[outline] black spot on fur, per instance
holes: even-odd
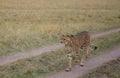
[[[71,35],[71,37],[74,37],[74,35]]]

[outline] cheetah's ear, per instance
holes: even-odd
[[[67,37],[70,37],[68,34]]]
[[[74,37],[74,35],[71,35],[71,37]]]

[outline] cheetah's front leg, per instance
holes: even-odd
[[[75,60],[76,63],[79,63],[79,49],[74,50],[76,51]]]
[[[67,54],[68,60],[68,68],[65,69],[65,71],[68,71],[66,72],[71,71],[72,65],[72,58],[71,53],[73,52],[69,51]]]
[[[80,64],[80,66],[84,66],[84,61],[85,59],[88,55],[88,50],[89,48],[88,47],[84,47],[83,49],[83,53],[82,58]]]

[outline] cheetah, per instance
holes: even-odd
[[[84,66],[84,59],[88,56],[89,50],[88,52],[90,45],[90,35],[88,31],[84,31],[82,32],[81,32],[75,35],[62,35],[60,38],[61,43],[64,43],[65,45],[66,50],[67,52],[67,56],[69,61],[68,62],[68,68],[64,71],[71,71],[72,67],[72,56],[71,55],[74,50],[76,54],[75,57],[75,62],[78,63],[79,62],[78,58],[80,49],[84,50],[83,51],[82,57],[80,62],[80,66]],[[96,50],[97,48],[97,46],[94,46],[93,49]]]

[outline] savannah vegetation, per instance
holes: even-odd
[[[101,67],[99,67],[92,72],[91,72],[83,77],[79,77],[82,78],[119,78],[120,76],[120,56],[118,59],[111,61],[110,62],[105,64]]]
[[[90,33],[94,33],[102,31],[120,27],[120,9],[119,0],[91,0],[89,3],[88,0],[28,0],[4,0],[0,1],[0,56],[12,53],[16,53],[17,52],[35,49],[40,47],[44,45],[51,44],[58,42],[59,42],[59,36],[62,34],[75,34],[78,32],[86,30],[90,32]]]
[[[0,77],[5,78],[44,78],[44,76],[45,76],[52,73],[57,72],[61,70],[64,70],[66,68],[67,64],[67,58],[66,53],[64,48],[62,48],[57,51],[53,51],[48,53],[45,53],[41,55],[35,56],[37,57],[32,57],[27,59],[19,60],[16,62],[11,63],[7,65],[1,66],[0,67]],[[96,39],[91,42],[97,45],[98,45],[99,49],[95,51],[90,51],[89,57],[88,58],[98,55],[99,55],[105,52],[105,50],[111,48],[120,44],[120,37],[119,35],[120,33],[115,33],[98,39]],[[101,76],[103,71],[106,72],[107,71],[104,71],[106,69],[101,69],[104,70],[100,72]],[[74,58],[74,54],[72,54],[73,60]],[[115,70],[113,71],[120,71],[117,69]],[[88,77],[90,76],[86,77],[84,78],[90,78]],[[81,57],[80,55],[79,59]],[[111,71],[110,71],[111,73],[113,72]],[[91,78],[93,77],[92,75]],[[74,62],[73,64],[75,64]]]
[[[115,28],[119,28],[120,26],[120,9],[119,0],[90,0],[90,2],[87,1],[89,0],[1,0],[0,3],[0,56],[18,52],[23,51],[29,50],[36,49],[44,45],[53,44],[59,42],[59,36],[62,34],[75,34],[78,32],[86,30],[90,32],[91,34]],[[64,48],[62,48],[57,51],[43,54],[35,57],[33,57],[8,64],[9,65],[0,66],[0,78],[41,78],[48,74],[62,70],[67,66],[66,54]],[[115,33],[108,36],[103,37],[99,39],[95,39],[95,40],[91,42],[99,46],[99,49],[96,51],[91,51],[88,58],[102,53],[107,49],[120,44],[120,38],[119,33]],[[110,77],[105,75],[104,74],[104,78],[108,77]],[[113,69],[110,69],[111,74],[112,72]],[[100,77],[103,77],[103,75],[100,74]],[[99,68],[98,67],[98,71],[101,71]],[[107,71],[110,68],[108,67]],[[108,65],[110,64],[112,63],[108,63]],[[106,70],[102,69],[102,71]],[[73,56],[74,58],[74,53]],[[93,77],[92,75],[91,78]]]

